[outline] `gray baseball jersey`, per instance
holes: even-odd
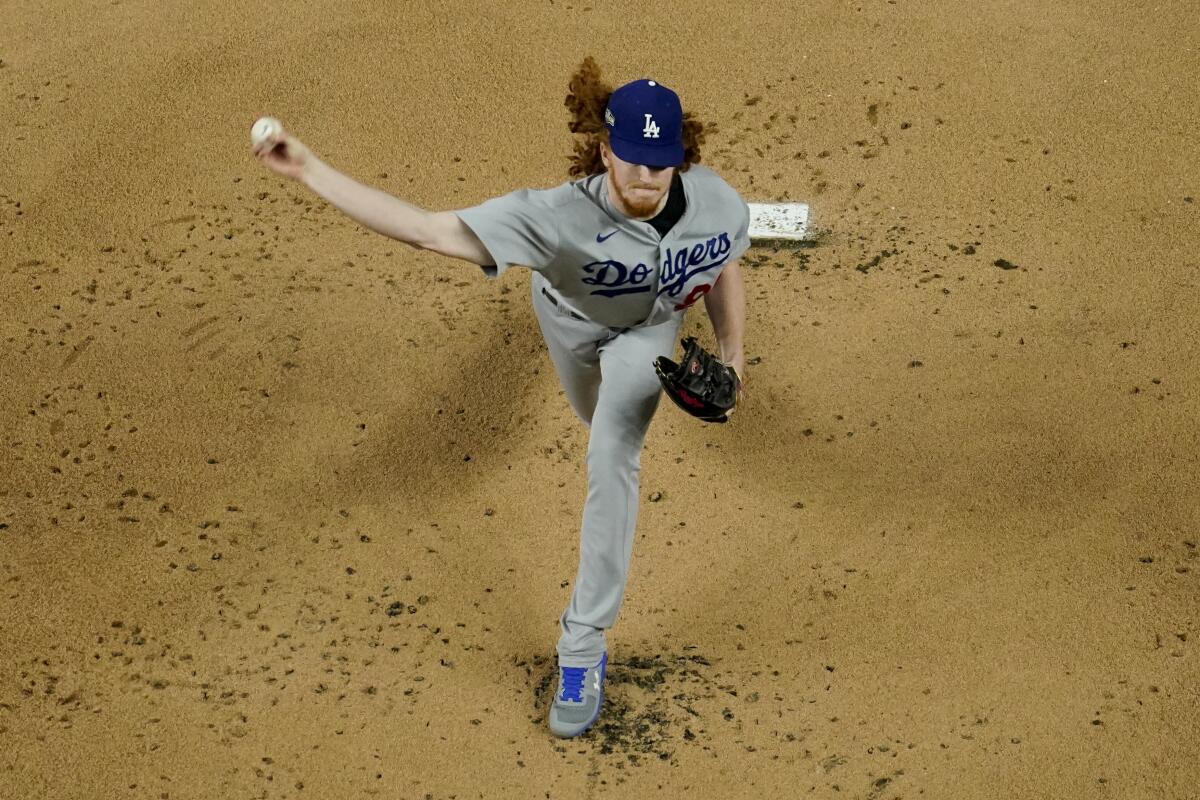
[[[683,312],[711,289],[724,266],[741,256],[748,247],[749,208],[736,191],[714,172],[696,164],[680,175],[687,202],[683,216],[663,238],[650,223],[630,219],[614,208],[609,197],[607,172],[544,190],[519,190],[456,213],[482,241],[495,263],[483,271],[494,278],[512,265],[524,265],[542,274],[566,305],[594,322],[614,328],[659,324]]]

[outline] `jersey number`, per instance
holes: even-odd
[[[701,284],[692,288],[688,295],[684,298],[683,302],[673,307],[677,311],[687,309],[709,292],[712,287],[710,284]]]

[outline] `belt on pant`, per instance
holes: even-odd
[[[547,287],[543,287],[541,291],[544,296],[557,308],[558,308],[577,320],[586,321],[586,318],[578,314],[571,309],[567,307],[548,291]]]

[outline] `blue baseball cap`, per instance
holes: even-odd
[[[612,150],[622,160],[630,163],[662,168],[680,165],[684,160],[682,129],[683,112],[679,98],[675,92],[653,80],[642,79],[621,86],[611,94],[605,113],[605,122]]]

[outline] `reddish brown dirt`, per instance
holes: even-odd
[[[645,5],[627,2],[181,4],[131,1],[8,4],[0,36],[0,783],[19,798],[580,798],[584,797],[1195,798],[1200,720],[1197,309],[1200,175],[1197,154],[1198,21],[1192,4],[887,1]],[[573,578],[586,437],[561,396],[527,304],[527,273],[497,280],[362,230],[299,186],[274,177],[250,157],[246,131],[258,114],[273,113],[335,167],[428,208],[457,208],[518,187],[563,181],[569,142],[562,100],[570,70],[591,52],[615,82],[655,75],[718,128],[704,157],[749,199],[807,200],[823,234],[815,248],[748,253],[750,401],[728,427],[700,426],[664,405],[643,457],[643,505],[629,594],[613,642],[609,705],[597,730],[570,744],[551,739],[543,722],[559,613]],[[701,310],[687,328],[711,338]]]

